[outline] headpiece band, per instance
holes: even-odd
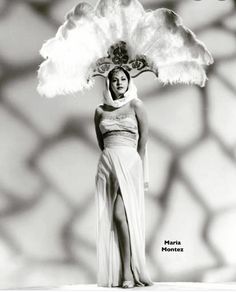
[[[110,47],[108,51],[108,56],[98,59],[96,63],[96,67],[94,70],[93,77],[98,76],[107,77],[108,73],[116,66],[122,67],[129,72],[131,77],[134,78],[140,75],[141,73],[149,71],[154,73],[158,78],[158,70],[154,69],[151,63],[145,55],[141,55],[137,56],[133,59],[131,59],[127,46],[126,42],[120,41]]]

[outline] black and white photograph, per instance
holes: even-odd
[[[161,292],[180,291],[236,291],[236,78],[236,0],[0,0],[0,290],[89,291],[157,291]]]

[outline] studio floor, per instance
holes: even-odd
[[[189,282],[167,283],[163,282],[161,283],[155,282],[153,286],[143,288],[141,287],[136,287],[128,290],[143,291],[147,291],[170,292],[177,292],[181,291],[190,292],[199,292],[204,291],[217,292],[236,291],[236,282],[224,283],[193,283]],[[90,285],[72,285],[56,287],[32,287],[21,289],[19,290],[32,291],[36,290],[39,291],[120,291],[122,288],[111,288],[97,287],[95,283]],[[16,291],[17,289],[13,289]]]

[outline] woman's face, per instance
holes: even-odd
[[[118,98],[124,94],[127,90],[128,88],[128,84],[129,82],[127,77],[125,73],[121,70],[114,73],[111,78],[111,88],[117,98]]]

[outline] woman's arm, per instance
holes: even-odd
[[[139,134],[138,147],[137,149],[140,156],[143,159],[145,151],[145,147],[148,139],[148,121],[147,114],[142,101],[139,99],[134,99],[133,102],[134,107],[136,116],[138,123]]]
[[[99,147],[101,150],[102,152],[104,148],[104,147],[102,134],[99,127],[99,124],[101,116],[101,110],[98,106],[95,111],[94,120],[96,134]]]

